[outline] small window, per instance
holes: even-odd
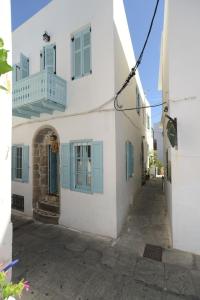
[[[16,150],[16,179],[22,179],[22,147],[17,147]]]
[[[92,172],[92,158],[91,156],[92,148],[91,144],[87,143],[85,144],[74,144],[75,162],[75,179],[75,189],[89,191],[91,191],[92,181],[91,182]]]
[[[134,170],[134,148],[131,142],[127,141],[126,144],[126,178],[127,180],[133,176]]]
[[[73,35],[71,39],[72,43],[72,80],[79,78],[92,73],[91,66],[91,29],[92,28],[88,27],[87,28]]]
[[[140,107],[141,105],[140,94],[137,86],[136,89],[136,106],[138,115],[140,115]]]

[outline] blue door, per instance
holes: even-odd
[[[52,194],[57,194],[58,192],[58,179],[57,172],[58,174],[57,168],[58,156],[58,152],[52,152],[51,146],[49,146],[49,193]]]

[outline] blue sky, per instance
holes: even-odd
[[[153,28],[147,47],[145,51],[142,63],[139,69],[140,75],[144,90],[151,104],[156,104],[161,102],[161,94],[157,91],[158,81],[159,64],[160,54],[160,41],[163,24],[163,12],[164,0],[161,0],[160,2],[158,11]],[[156,2],[156,0],[124,0],[130,32],[136,57],[138,57],[145,40],[153,13]],[[12,6],[12,27],[15,29],[52,0],[11,0]],[[160,120],[161,112],[161,108],[153,108],[152,112],[153,123]]]

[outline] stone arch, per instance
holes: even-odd
[[[32,157],[33,165],[33,205],[34,217],[39,220],[48,223],[57,223],[59,215],[60,209],[59,184],[60,180],[59,175],[59,149],[60,145],[59,136],[56,130],[51,126],[47,125],[39,128],[35,134],[33,140],[33,159]],[[51,192],[50,187],[50,183],[51,177],[50,172],[52,167],[50,165],[50,156],[53,151],[56,157],[56,165],[54,170],[56,174],[56,183],[57,187],[54,193]]]

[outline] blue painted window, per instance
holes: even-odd
[[[75,191],[93,193],[103,193],[103,143],[101,142],[83,141],[79,141],[68,144],[63,144],[61,147],[61,172],[62,180],[61,180],[63,188],[69,188]]]
[[[22,179],[22,147],[16,147],[16,179]]]
[[[73,159],[72,164],[74,165],[72,169],[73,186],[75,190],[87,191],[91,191],[92,189],[91,181],[92,171],[92,162],[91,157],[92,147],[91,143],[74,143],[72,146],[72,155]]]
[[[21,53],[20,56],[20,77],[21,79],[25,78],[29,76],[29,60],[26,56]]]
[[[92,73],[91,64],[91,27],[88,27],[83,30],[73,35],[71,40],[72,42],[72,80],[82,77],[91,73]]]
[[[44,47],[40,53],[40,70],[46,70],[47,72],[56,74],[56,45],[52,44]]]
[[[13,83],[14,83],[19,80],[21,79],[20,65],[16,64],[13,66],[12,77],[12,79]]]
[[[141,102],[139,90],[137,86],[136,87],[136,104],[137,112],[140,116],[140,110]]]
[[[21,145],[14,145],[12,148],[12,180],[20,181],[24,182],[28,182],[29,178],[29,146]]]
[[[126,143],[126,178],[127,180],[133,176],[134,170],[134,147],[132,143],[128,141]]]

